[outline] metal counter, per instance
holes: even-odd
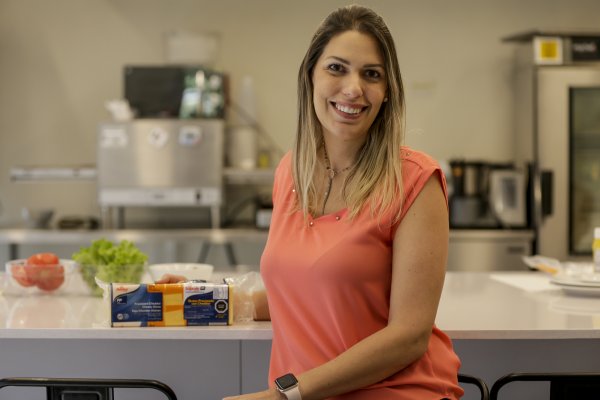
[[[239,264],[231,244],[247,242],[256,243],[263,247],[267,237],[267,231],[255,229],[207,229],[163,230],[44,230],[22,229],[0,229],[0,245],[7,245],[9,249],[8,259],[17,259],[20,255],[20,247],[24,245],[76,245],[87,246],[94,240],[102,238],[113,241],[129,240],[137,244],[146,244],[163,247],[168,254],[176,252],[177,244],[186,243],[197,244],[200,251],[198,262],[204,262],[212,245],[222,245],[226,253],[228,262],[231,266]]]
[[[233,243],[251,243],[263,248],[267,238],[267,230],[249,229],[204,229],[150,230],[104,230],[88,231],[9,229],[0,230],[0,245],[9,245],[9,259],[19,258],[19,248],[24,245],[88,245],[94,240],[101,238],[114,241],[129,240],[137,244],[148,244],[160,246],[167,252],[165,258],[175,260],[176,246],[183,243],[197,244],[200,252],[198,262],[204,262],[211,247],[219,244],[225,251],[227,262],[230,266],[238,265],[238,258],[234,252]],[[534,236],[532,231],[524,230],[451,230],[448,263],[448,270],[459,271],[527,270],[521,259],[523,255],[531,255]]]

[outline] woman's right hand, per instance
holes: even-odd
[[[172,274],[164,274],[161,278],[154,282],[158,284],[171,283],[178,283],[187,281],[186,277],[184,276]]]
[[[282,394],[275,389],[271,388],[265,391],[248,394],[244,394],[237,396],[233,396],[224,398],[223,400],[280,400],[286,398]]]

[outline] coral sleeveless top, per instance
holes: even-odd
[[[277,377],[289,372],[297,374],[316,367],[334,358],[364,338],[385,327],[388,321],[393,238],[399,222],[392,224],[391,218],[380,220],[371,216],[367,205],[352,221],[348,220],[346,209],[316,218],[309,217],[309,224],[305,222],[301,211],[294,211],[294,191],[291,167],[291,154],[287,153],[277,167],[273,191],[273,211],[268,240],[261,261],[261,272],[267,291],[273,331],[269,378],[271,383]],[[382,381],[365,388],[334,398],[348,400],[372,400],[457,399],[464,393],[456,382],[460,362],[453,350],[451,340],[441,331],[433,325],[427,352],[419,359],[402,370]],[[423,153],[403,147],[402,156],[404,202],[401,216],[403,217],[429,178],[434,174],[438,176],[446,194],[445,181],[438,163]]]

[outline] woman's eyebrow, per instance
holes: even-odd
[[[347,64],[349,65],[350,63],[349,61],[340,57],[334,56],[330,56],[327,58],[331,58],[336,60],[342,63]]]
[[[365,67],[363,68],[378,68],[385,69],[384,65],[382,64],[367,64],[363,66]]]
[[[336,56],[329,56],[328,58],[334,59],[340,62],[341,63],[348,65],[350,65],[350,62],[347,60],[343,58]],[[362,67],[364,68],[378,68],[385,69],[383,64],[380,64],[377,63],[373,64],[367,64]]]

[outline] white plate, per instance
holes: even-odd
[[[551,282],[558,285],[565,286],[573,286],[589,288],[600,288],[600,280],[596,279],[592,279],[590,275],[573,276],[569,275],[561,274],[557,274],[551,278]]]
[[[553,277],[550,282],[560,287],[566,294],[578,296],[592,297],[600,296],[600,286],[596,283],[584,282],[577,279],[566,277]]]
[[[596,297],[600,296],[600,287],[585,287],[577,286],[561,285],[562,290],[567,294],[577,296],[592,297]]]

